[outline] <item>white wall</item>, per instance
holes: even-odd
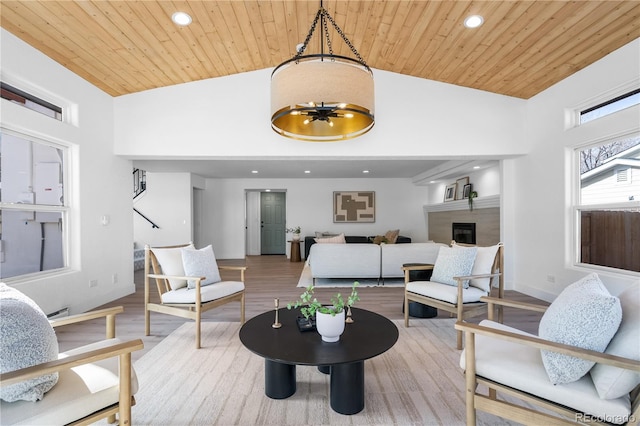
[[[243,258],[245,253],[244,242],[244,223],[245,189],[274,188],[286,190],[287,210],[287,227],[302,226],[302,236],[313,235],[317,231],[343,232],[348,235],[373,235],[382,234],[391,229],[400,229],[401,234],[412,237],[416,241],[426,241],[426,232],[422,210],[427,192],[426,188],[414,186],[409,179],[208,179],[205,194],[205,214],[208,218],[203,241],[212,242],[217,258]],[[376,192],[376,223],[358,224],[333,224],[333,191],[351,191],[364,190]]]
[[[270,69],[221,78],[209,79],[122,96],[115,99],[115,154],[134,158],[200,158],[256,157],[264,158],[320,156],[325,157],[443,158],[462,157],[502,158],[506,156],[526,154],[527,148],[523,140],[525,100],[382,71],[374,70],[376,97],[376,123],[373,129],[363,136],[341,143],[305,143],[280,136],[270,128]]]
[[[143,248],[147,243],[151,246],[163,246],[187,243],[193,240],[192,231],[192,184],[191,175],[187,173],[156,173],[146,172],[146,191],[134,201],[134,207],[143,215],[156,224],[160,228],[153,228],[151,224],[138,214],[133,213],[133,237],[137,248]]]
[[[573,192],[572,158],[574,148],[616,134],[640,130],[640,107],[636,106],[575,128],[565,129],[565,109],[580,105],[591,100],[596,105],[598,97],[631,82],[637,89],[640,73],[640,40],[636,40],[592,65],[548,89],[528,101],[526,139],[531,148],[528,156],[504,161],[503,176],[503,215],[505,240],[505,255],[508,259],[507,268],[509,279],[517,290],[551,301],[566,286],[591,271],[572,266],[572,217],[570,208]],[[639,278],[602,271],[599,275],[612,292],[617,292],[626,286],[640,283]],[[548,276],[554,277],[555,283],[548,282]]]
[[[69,146],[72,154],[70,167],[73,181],[67,183],[73,220],[70,231],[72,242],[70,254],[71,267],[68,271],[29,279],[9,279],[5,281],[30,296],[48,313],[69,306],[73,314],[90,309],[133,292],[132,231],[132,198],[131,162],[113,155],[114,99],[4,30],[0,30],[2,61],[1,77],[3,81],[51,101],[59,102],[71,112],[72,122],[61,122],[2,99],[0,122],[3,128]],[[104,227],[99,219],[104,215],[110,215],[110,224]],[[89,280],[97,280],[99,285],[90,289]],[[115,273],[118,283],[112,284],[112,278]]]

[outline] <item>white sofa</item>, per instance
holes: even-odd
[[[308,262],[313,278],[373,278],[377,279],[384,278],[403,277],[402,265],[406,263],[435,263],[439,248],[446,245],[438,243],[430,242],[426,243],[386,244],[377,245],[365,243],[361,244],[357,243],[345,244],[333,243],[315,244],[311,246]]]
[[[380,278],[380,246],[375,244],[365,243],[340,244],[338,243],[325,243],[321,244],[315,244],[311,247],[308,262],[313,278]]]

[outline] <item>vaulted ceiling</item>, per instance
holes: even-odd
[[[374,68],[527,99],[634,39],[640,36],[640,1],[459,1],[393,0],[385,1],[327,0],[322,3],[367,63]],[[169,85],[273,67],[294,55],[297,45],[303,41],[320,5],[320,1],[206,1],[113,1],[93,0],[71,1],[11,1],[1,0],[1,26],[111,95],[116,96]],[[179,27],[170,20],[175,11],[189,12],[194,22],[186,27]],[[476,29],[465,29],[463,19],[472,14],[483,15],[485,24]],[[332,34],[335,54],[353,56],[337,34]]]
[[[561,0],[545,1],[486,0],[478,1],[414,0],[324,0],[322,4],[370,67],[379,69],[525,99],[529,98],[640,36],[640,1],[565,1]],[[7,30],[112,96],[117,96],[175,84],[274,67],[293,56],[299,43],[303,43],[321,1],[292,0],[174,1],[107,1],[103,0],[21,1],[0,0],[0,25]],[[335,168],[320,167],[313,161],[297,161],[295,170],[281,161],[138,161],[149,171],[190,171],[210,177],[300,177],[301,170],[313,169],[312,177],[362,177],[361,169],[371,169],[370,177],[410,177],[435,178],[464,173],[461,162],[436,160],[368,161],[363,158],[362,164],[334,161]],[[329,25],[334,54],[354,56]],[[185,11],[193,17],[193,24],[179,27],[170,20],[175,11]],[[475,29],[464,28],[463,19],[472,14],[483,15],[485,24]],[[317,31],[306,53],[318,53]]]

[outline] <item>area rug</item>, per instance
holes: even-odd
[[[316,367],[297,366],[297,392],[288,399],[274,400],[264,395],[264,360],[246,349],[238,338],[240,323],[206,322],[202,324],[202,349],[193,349],[194,322],[185,323],[135,363],[140,388],[136,395],[137,404],[132,408],[133,424],[138,425],[438,425],[461,425],[465,424],[464,377],[458,364],[461,352],[455,349],[454,319],[446,319],[412,320],[410,328],[405,328],[400,321],[394,321],[400,332],[399,341],[387,352],[365,362],[365,408],[360,413],[349,416],[335,413],[329,406],[329,376],[320,373]],[[510,424],[501,419],[479,412],[478,425]]]
[[[328,288],[337,287],[351,287],[354,281],[358,281],[360,287],[404,287],[404,278],[389,278],[382,280],[367,278],[348,279],[344,278],[316,278],[315,282],[315,286]],[[297,287],[307,287],[313,283],[313,279],[311,275],[311,269],[306,261],[298,282]]]

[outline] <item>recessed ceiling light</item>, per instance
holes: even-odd
[[[361,172],[365,174],[369,173],[369,170],[364,170]]]
[[[256,170],[252,170],[251,173],[254,174],[258,174],[258,171]]]
[[[482,25],[484,20],[482,16],[478,15],[471,15],[464,20],[464,23],[465,27],[470,28],[476,28]]]
[[[190,24],[191,24],[192,20],[191,16],[188,14],[184,12],[175,12],[172,16],[172,21],[176,24],[182,26],[186,26]]]
[[[480,166],[474,166],[473,169],[480,169]]]
[[[304,172],[305,174],[309,174],[312,172],[309,170],[305,170]]]

